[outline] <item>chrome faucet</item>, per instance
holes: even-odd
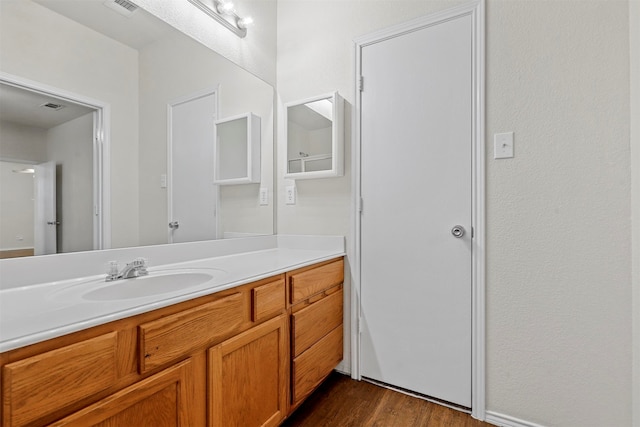
[[[146,263],[146,259],[142,258],[138,258],[133,261],[126,264],[126,265],[121,272],[118,272],[118,265],[117,261],[111,261],[109,264],[109,270],[107,274],[106,280],[107,282],[112,281],[123,279],[128,279],[146,275],[148,275],[147,267]]]

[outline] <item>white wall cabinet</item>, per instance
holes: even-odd
[[[251,112],[241,115],[215,121],[215,140],[214,145],[215,159],[214,184],[221,185],[229,185],[255,183],[260,183],[261,147],[261,119]]]
[[[287,167],[285,175],[285,179],[306,179],[336,177],[344,175],[344,128],[343,119],[344,103],[343,98],[336,92],[285,104],[285,139],[287,143],[286,161]]]

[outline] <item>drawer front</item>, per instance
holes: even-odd
[[[327,377],[343,358],[343,330],[342,325],[340,325],[302,354],[293,360],[292,369],[292,403],[295,405],[309,394]]]
[[[262,285],[252,289],[252,321],[257,322],[265,320],[280,314],[284,310],[286,305],[285,296],[285,282],[281,278],[280,280]]]
[[[195,350],[217,343],[230,336],[242,326],[244,313],[241,293],[236,293],[209,303],[146,323],[139,326],[140,353],[139,354],[140,372],[143,373],[177,360]]]
[[[293,273],[289,275],[290,293],[290,303],[294,304],[310,297],[324,290],[343,282],[344,272],[344,263],[341,258],[340,260],[315,268],[297,273]]]
[[[341,288],[340,290],[305,308],[293,314],[291,323],[292,331],[292,345],[293,357],[297,356],[306,350],[316,342],[340,325],[343,321],[343,292]]]
[[[107,334],[9,364],[3,366],[3,378],[2,389],[4,397],[3,408],[3,425],[14,427],[24,426],[38,419],[103,390],[113,385],[118,378],[116,361],[117,345],[117,332]]]

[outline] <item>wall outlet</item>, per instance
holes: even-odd
[[[259,196],[259,205],[261,206],[265,206],[269,204],[268,188],[266,187],[260,187]]]
[[[285,203],[288,205],[295,205],[296,203],[296,187],[294,186],[289,186],[285,187]]]

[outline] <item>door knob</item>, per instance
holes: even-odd
[[[454,237],[459,238],[463,237],[465,233],[465,231],[464,227],[460,225],[457,225],[452,228],[451,232]]]
[[[58,221],[48,221],[47,224],[50,225],[60,225],[60,222]]]
[[[177,221],[173,221],[169,223],[169,228],[174,229],[178,229],[179,227],[179,222]]]

